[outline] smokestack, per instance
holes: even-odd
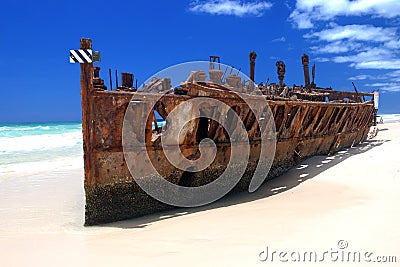
[[[305,85],[306,89],[310,89],[310,82],[309,65],[309,58],[307,54],[304,54],[302,57],[302,61],[304,73]]]
[[[255,65],[255,60],[257,55],[256,54],[254,51],[252,51],[249,56],[250,60],[250,80],[254,82]]]

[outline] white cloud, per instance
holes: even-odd
[[[350,79],[348,80],[359,81],[374,81],[371,83],[364,83],[363,87],[373,87],[374,89],[378,89],[382,91],[391,92],[400,92],[400,81],[399,77],[400,73],[400,70],[396,70],[388,73],[376,75],[367,75],[363,74],[348,78]],[[384,82],[381,81],[384,80]]]
[[[244,2],[237,0],[210,0],[206,1],[196,1],[191,3],[190,11],[197,13],[208,13],[214,15],[233,15],[241,17],[246,16],[263,16],[264,12],[272,7],[272,3],[264,1],[256,2]]]
[[[370,75],[362,74],[355,76],[349,78],[349,80],[383,80],[393,82],[400,83],[400,70],[396,70],[387,73],[375,75]]]
[[[282,37],[274,39],[270,42],[286,42],[286,38],[285,37]]]
[[[338,41],[334,41],[336,42],[329,43],[325,45],[321,46],[315,46],[311,47],[314,53],[319,54],[338,54],[353,51],[357,51],[362,48],[362,45],[358,43],[354,42]]]
[[[338,54],[331,59],[336,63],[349,63],[350,66],[359,69],[400,69],[400,55],[395,47],[400,46],[400,40],[396,28],[390,27],[378,27],[371,25],[346,25],[342,26],[331,23],[330,28],[305,34],[304,37],[310,39],[317,39],[313,41],[321,44],[311,47],[314,53],[319,54]]]
[[[356,75],[358,76],[351,77],[347,80],[352,80],[356,81],[359,80],[363,80],[370,79],[371,76],[367,75]]]
[[[320,63],[325,62],[331,61],[327,58],[323,57],[319,57],[315,58],[316,63],[317,62],[322,62]]]
[[[400,70],[395,70],[397,71],[392,71],[394,72],[387,73],[387,77],[388,77],[392,80],[400,82]]]
[[[393,60],[383,61],[377,60],[374,60],[370,61],[366,61],[357,63],[353,63],[349,66],[355,67],[357,69],[400,69],[400,60]]]
[[[313,27],[314,25],[311,20],[311,18],[307,13],[303,13],[297,10],[295,10],[291,13],[290,17],[295,23],[298,29],[308,29]]]
[[[338,16],[353,16],[370,15],[385,18],[392,18],[400,16],[400,1],[398,0],[343,0],[297,0],[295,10],[291,13],[290,18],[298,28],[302,29],[311,28],[314,26],[314,22],[323,20],[324,21],[331,20]]]
[[[400,47],[400,40],[391,40],[386,43],[385,44],[386,47],[393,49],[399,49]]]
[[[351,62],[358,63],[372,61],[374,61],[378,59],[392,59],[392,52],[384,48],[375,47],[359,53],[353,55],[341,56],[337,56],[333,58],[334,62],[339,63]]]
[[[396,28],[389,28],[377,27],[370,25],[350,25],[340,26],[336,25],[329,29],[323,30],[319,32],[309,33],[311,34],[305,34],[304,37],[309,38],[316,37],[322,41],[328,41],[328,42],[344,40],[362,41],[379,42],[384,42],[393,41],[397,37]]]
[[[400,59],[394,57],[393,52],[385,48],[379,47],[371,48],[367,50],[353,55],[339,56],[334,57],[333,61],[337,63],[350,63],[350,66],[359,69],[400,69]]]
[[[391,82],[387,83],[377,83],[367,84],[364,86],[377,87],[381,90],[383,91],[400,92],[400,83],[394,83]]]

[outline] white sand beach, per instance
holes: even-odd
[[[83,159],[72,161],[69,166],[57,166],[45,171],[40,169],[34,173],[25,172],[0,177],[0,266],[312,266],[400,266],[400,123],[379,124],[379,133],[375,138],[355,147],[343,150],[332,156],[316,156],[306,160],[283,175],[266,183],[253,194],[245,192],[227,196],[220,200],[204,207],[189,209],[179,209],[116,223],[93,227],[84,227]],[[320,262],[295,262],[297,255],[315,251]],[[361,262],[343,262],[341,252],[360,253]],[[373,263],[382,259],[398,261],[394,263]],[[378,256],[396,256],[396,258],[378,258]]]

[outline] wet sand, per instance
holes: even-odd
[[[397,263],[385,263],[384,266],[400,266],[400,256],[400,156],[400,124],[382,124],[377,137],[358,146],[343,150],[332,156],[318,156],[308,159],[276,179],[265,183],[259,190],[252,194],[245,192],[227,196],[220,200],[204,207],[189,209],[178,209],[135,219],[96,227],[83,227],[84,211],[83,169],[81,164],[35,173],[0,179],[0,266],[7,266],[272,266],[338,266],[342,264],[352,266],[383,266],[372,261],[380,260],[376,256],[397,256]],[[299,263],[297,256],[306,252],[315,252],[321,262],[315,263]],[[361,259],[359,263],[342,262],[342,252],[360,253]],[[366,260],[364,253],[369,253]]]

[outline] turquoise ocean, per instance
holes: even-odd
[[[12,172],[24,170],[27,171],[33,171],[33,166],[37,167],[41,164],[43,168],[49,167],[79,158],[83,161],[82,157],[83,151],[82,130],[81,123],[35,123],[13,124],[0,124],[0,176],[8,172]]]

